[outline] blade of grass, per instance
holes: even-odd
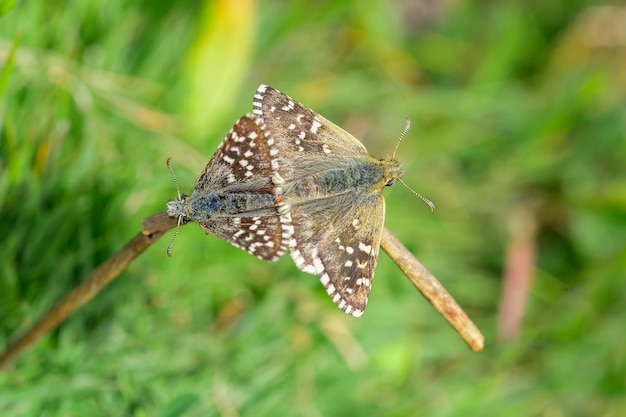
[[[5,15],[11,11],[17,2],[17,0],[0,0],[0,17],[4,16]]]
[[[21,39],[21,32],[18,32],[15,37],[11,48],[8,55],[7,59],[0,75],[0,101],[2,100],[5,91],[8,84],[8,81],[11,74],[14,66],[16,53],[19,43]],[[4,5],[0,2],[0,15],[2,15],[2,6]]]

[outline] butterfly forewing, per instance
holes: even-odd
[[[203,171],[197,179],[195,185],[196,189],[202,188],[209,189],[218,189],[233,186],[242,188],[246,184],[248,189],[253,184],[271,193],[272,188],[271,177],[272,171],[269,150],[265,137],[266,132],[261,118],[248,114],[239,119],[231,129],[227,136],[222,142]]]
[[[337,164],[348,162],[353,158],[360,156],[368,156],[366,148],[355,138],[350,134],[310,109],[304,106],[285,94],[269,86],[261,85],[257,90],[253,103],[254,113],[262,117],[270,136],[269,142],[275,167],[280,174],[290,178],[298,174],[296,170],[303,165],[319,163],[319,158],[335,160]]]

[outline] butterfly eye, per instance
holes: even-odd
[[[395,180],[394,178],[390,178],[386,181],[385,186],[390,186],[394,184]]]

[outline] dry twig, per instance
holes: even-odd
[[[381,243],[383,249],[405,274],[410,281],[459,334],[473,351],[481,351],[484,346],[484,338],[479,330],[443,286],[402,244],[388,229],[384,227]]]
[[[0,356],[0,369],[6,366],[24,350],[56,327],[76,310],[96,295],[108,284],[114,279],[138,256],[170,229],[176,226],[177,220],[169,218],[165,212],[144,219],[141,232],[131,239],[126,245],[97,268],[63,298],[58,302],[27,330],[12,340]]]
[[[177,224],[176,219],[170,219],[165,211],[144,219],[141,232],[134,237],[119,251],[97,268],[55,305],[27,330],[13,339],[0,356],[0,369],[5,367],[28,347],[56,327],[76,310],[92,298],[123,271],[132,261]],[[381,244],[383,248],[417,288],[457,331],[473,350],[482,350],[484,337],[443,287],[385,227]]]

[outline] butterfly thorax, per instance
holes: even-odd
[[[302,167],[301,176],[296,179],[287,182],[282,188],[284,198],[293,204],[300,200],[305,200],[331,197],[349,193],[362,194],[380,192],[385,185],[390,185],[403,174],[400,163],[392,160],[377,160],[368,156],[340,165],[334,164],[319,164],[312,166]]]

